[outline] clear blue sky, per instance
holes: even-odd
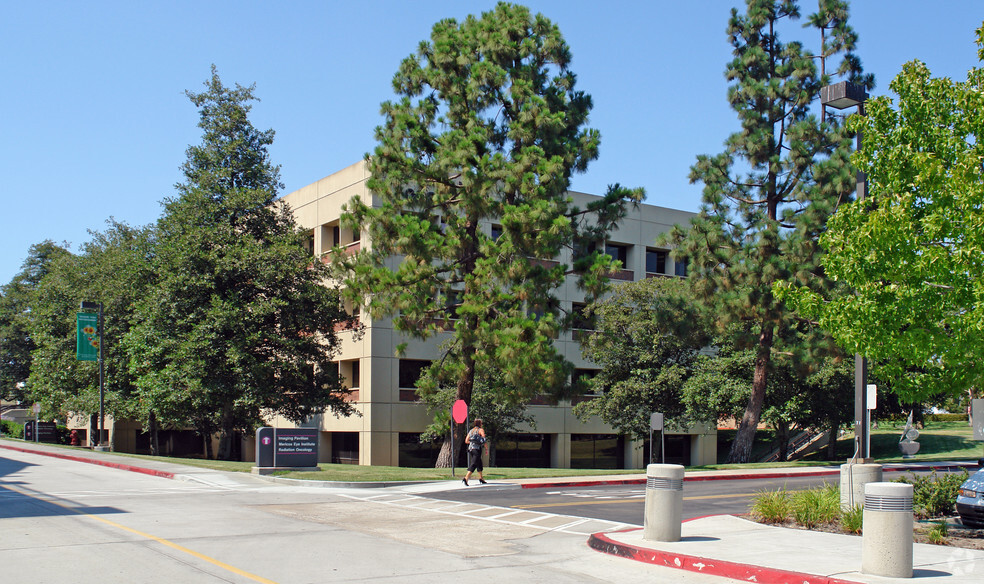
[[[284,1],[64,1],[6,2],[0,22],[0,129],[0,188],[4,221],[0,236],[0,285],[17,274],[30,245],[47,239],[69,243],[74,251],[111,217],[137,226],[154,222],[160,216],[162,198],[172,195],[187,145],[200,141],[196,110],[182,92],[200,90],[214,62],[225,85],[253,83],[262,101],[254,106],[251,119],[258,128],[277,131],[270,156],[280,166],[286,194],[355,162],[374,147],[373,128],[380,122],[379,103],[392,97],[390,81],[401,59],[415,50],[437,20],[488,11],[495,1]],[[573,189],[600,194],[610,182],[646,188],[648,203],[694,211],[700,203],[700,185],[690,185],[686,175],[697,154],[717,152],[738,123],[726,103],[725,65],[731,55],[725,32],[730,7],[745,5],[739,0],[608,0],[532,0],[524,3],[557,23],[572,49],[579,88],[594,96],[591,125],[602,133],[601,155],[586,174],[574,177]],[[984,0],[854,0],[851,21],[860,38],[858,51],[866,70],[876,75],[875,95],[883,94],[903,63],[918,57],[937,75],[961,79],[977,63],[974,31],[984,21]],[[813,0],[800,0],[803,14],[817,7]],[[815,41],[797,26],[796,39]]]

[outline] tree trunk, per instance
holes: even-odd
[[[100,442],[100,437],[98,437],[99,429],[98,418],[98,414],[90,414],[89,440],[90,446],[93,447],[97,446]]]
[[[789,423],[785,422],[778,422],[776,426],[778,445],[778,462],[784,462],[788,461],[789,453],[790,429]]]
[[[464,366],[456,388],[456,400],[462,400],[470,407],[475,374],[475,356],[476,350],[474,345],[463,338],[462,345],[462,362]],[[458,461],[462,458],[461,453],[464,449],[464,438],[467,434],[468,428],[466,424],[453,423],[453,439],[455,448],[446,440],[441,449],[435,468],[450,468],[452,451],[457,455]],[[468,330],[477,330],[477,317],[468,317]]]
[[[213,460],[213,452],[212,445],[211,434],[206,432],[202,434],[204,442],[205,453],[206,459]]]
[[[756,430],[759,423],[766,390],[768,371],[770,364],[774,329],[772,324],[764,324],[760,335],[753,379],[752,390],[746,409],[738,428],[728,459],[728,463],[748,463],[750,458]]]
[[[836,444],[838,436],[839,424],[837,421],[832,421],[829,428],[830,436],[827,447],[827,459],[832,461],[836,459]]]
[[[149,426],[150,450],[152,456],[160,456],[159,439],[158,430],[159,430],[155,412],[151,411],[149,414],[148,425]]]

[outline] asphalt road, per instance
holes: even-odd
[[[93,465],[0,449],[0,582],[51,584],[177,583],[188,584],[239,583],[374,583],[548,582],[552,584],[618,582],[622,584],[664,583],[711,584],[724,579],[646,564],[595,552],[587,547],[585,534],[602,528],[603,521],[575,520],[549,514],[443,502],[395,489],[328,489],[279,485],[243,475],[194,471],[195,482],[172,480]]]
[[[621,485],[523,489],[510,485],[479,485],[473,480],[470,486],[429,494],[430,497],[446,500],[488,504],[517,509],[527,509],[639,525],[643,523],[645,511],[645,485]],[[747,513],[755,495],[762,491],[783,488],[790,490],[803,490],[829,483],[839,485],[839,475],[824,477],[812,477],[694,481],[685,481],[682,515],[684,520],[715,514],[742,514]],[[891,480],[906,473],[886,472],[883,480]]]

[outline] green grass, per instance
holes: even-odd
[[[905,424],[904,422],[881,422],[878,429],[873,429],[871,433],[871,457],[882,463],[918,461],[974,460],[984,456],[984,443],[972,440],[972,428],[965,422],[927,422],[916,441],[921,444],[919,452],[912,459],[903,459],[898,447],[898,442]],[[854,451],[854,435],[851,431],[838,440],[837,449],[838,460],[850,458]],[[808,460],[815,462],[820,460],[825,451],[809,456]]]
[[[289,472],[278,475],[304,480],[353,482],[459,480],[466,470],[457,466],[454,478],[449,469],[418,468],[332,464],[320,464],[318,472]],[[923,445],[913,461],[975,460],[984,455],[984,444],[972,440],[972,430],[966,422],[928,422],[917,440]],[[487,467],[484,476],[489,479],[507,479],[639,474],[645,473],[645,469],[576,469]],[[705,470],[780,468],[841,464],[853,454],[853,434],[847,434],[837,442],[837,460],[829,461],[821,457],[826,450],[799,461],[780,463],[720,464],[688,467],[688,471]],[[897,444],[904,423],[882,422],[880,429],[873,430],[871,440],[873,457],[880,463],[903,462]],[[255,463],[187,458],[152,457],[145,455],[113,453],[122,456],[234,472],[249,472]],[[755,452],[763,453],[771,448],[772,431],[758,431]],[[729,445],[719,440],[719,452],[726,456]],[[734,431],[720,431],[723,437],[733,436]]]

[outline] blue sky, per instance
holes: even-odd
[[[17,274],[30,246],[46,239],[69,243],[73,250],[89,239],[88,230],[103,230],[108,217],[139,226],[159,218],[162,198],[173,194],[187,146],[200,141],[196,112],[183,90],[200,91],[214,62],[225,84],[257,84],[252,123],[277,132],[271,155],[288,193],[355,162],[373,148],[380,102],[392,97],[390,81],[401,59],[413,52],[437,20],[490,10],[494,1],[223,1],[65,1],[6,2],[0,22],[0,132],[0,171],[4,229],[0,230],[0,285]],[[524,3],[558,24],[572,50],[579,88],[594,96],[591,125],[602,133],[601,157],[572,183],[575,190],[601,194],[609,183],[645,187],[649,204],[695,211],[700,203],[700,185],[689,185],[688,172],[698,153],[717,153],[738,122],[725,101],[727,86],[723,74],[731,53],[725,33],[730,7],[745,5],[735,0],[643,1],[532,0]],[[858,51],[867,72],[876,74],[875,95],[884,94],[903,63],[917,58],[927,63],[935,75],[963,79],[968,69],[978,65],[974,31],[984,20],[982,0],[854,0],[851,22],[860,37]],[[815,38],[796,27],[796,38],[812,44]],[[800,0],[804,15],[815,10],[815,1]]]

